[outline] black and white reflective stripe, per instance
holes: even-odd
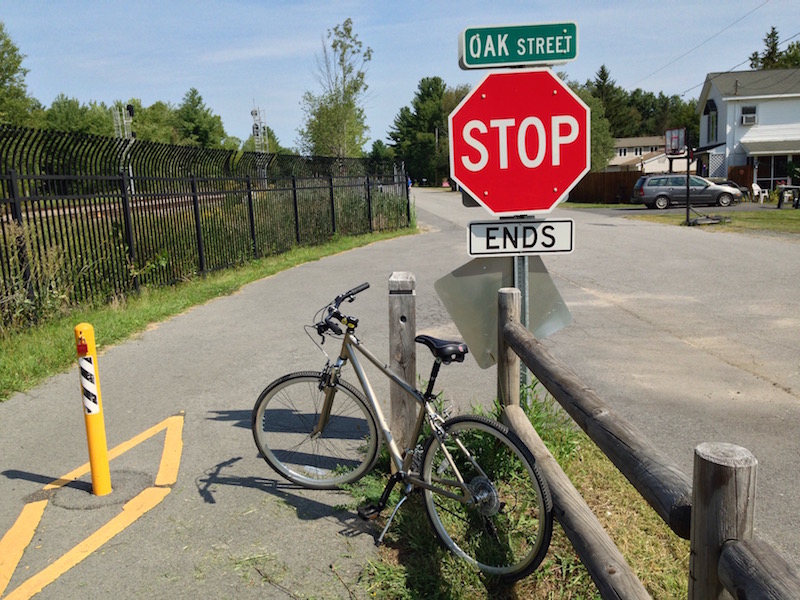
[[[83,403],[86,414],[95,414],[99,413],[99,404],[92,356],[79,357],[78,362],[83,399]]]

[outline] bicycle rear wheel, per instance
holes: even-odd
[[[373,467],[377,459],[380,438],[374,417],[361,393],[345,381],[337,383],[330,416],[323,430],[317,434],[313,434],[319,420],[325,397],[322,372],[309,372],[291,373],[270,384],[260,395],[253,409],[251,424],[255,442],[265,460],[283,477],[303,487],[314,489],[334,489],[343,484],[356,481]]]
[[[431,524],[444,546],[482,571],[508,581],[515,581],[528,575],[541,563],[548,549],[552,531],[552,503],[548,487],[529,450],[515,434],[499,423],[479,416],[464,416],[451,419],[443,425],[446,434],[443,446],[435,436],[428,438],[423,452],[421,475],[423,481],[463,497],[454,471],[445,454],[447,450],[470,492],[473,501],[465,502],[423,488],[424,505]]]

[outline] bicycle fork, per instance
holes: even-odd
[[[323,371],[323,377],[319,384],[320,390],[324,390],[324,398],[315,427],[309,435],[312,440],[320,436],[327,426],[330,419],[334,396],[336,391],[336,384],[339,374],[344,363],[340,358],[335,365],[328,364]]]

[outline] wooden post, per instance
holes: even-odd
[[[506,323],[519,320],[521,308],[521,291],[516,288],[501,288],[498,292],[498,341],[497,346],[498,350],[497,363],[497,397],[503,406],[520,406],[520,361],[518,355],[507,345],[504,334],[504,327]]]
[[[414,339],[416,335],[415,276],[408,272],[393,272],[388,281],[389,301],[390,369],[412,384],[416,382],[416,345]],[[390,390],[391,409],[390,414],[390,429],[395,440],[401,449],[412,448],[416,440],[409,439],[415,426],[418,407],[416,401],[397,385],[392,382]]]
[[[730,540],[749,540],[753,538],[757,461],[748,450],[735,445],[724,443],[702,443],[695,450],[691,526],[691,550],[688,600],[706,600],[729,599],[733,598],[724,588],[718,574],[718,566],[724,543]]]

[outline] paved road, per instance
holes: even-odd
[[[392,271],[412,271],[416,276],[419,331],[450,336],[455,331],[433,290],[435,280],[466,262],[464,223],[487,216],[481,209],[462,209],[458,196],[443,191],[413,191],[425,234],[380,243],[302,266],[247,286],[240,292],[189,311],[101,354],[99,361],[109,447],[116,447],[175,415],[182,424],[182,448],[161,430],[111,461],[113,494],[98,499],[87,492],[87,478],[46,492],[43,486],[85,464],[87,453],[76,370],[54,377],[38,388],[0,404],[0,536],[16,527],[0,544],[0,588],[11,577],[4,593],[10,598],[28,597],[25,586],[44,587],[38,598],[114,597],[118,598],[231,597],[348,597],[364,565],[374,555],[373,532],[357,520],[344,493],[306,492],[280,481],[257,455],[249,430],[250,409],[261,388],[280,374],[321,365],[319,353],[301,329],[333,295],[366,279],[374,286],[354,304],[366,342],[379,351],[388,346],[386,282]],[[799,557],[796,464],[800,454],[797,430],[800,394],[796,302],[799,246],[782,240],[720,234],[707,229],[666,227],[590,212],[569,211],[577,226],[576,252],[546,259],[576,323],[546,340],[552,351],[690,472],[692,447],[703,441],[731,441],[751,449],[760,460],[757,532],[792,556]],[[442,378],[448,396],[462,410],[493,397],[495,373],[467,363],[446,368]],[[181,450],[177,481],[156,477]],[[105,523],[119,521],[120,513],[139,516],[115,536]],[[164,497],[149,510],[140,493]],[[420,355],[420,373],[429,369],[429,358]],[[83,558],[68,569],[63,556]]]

